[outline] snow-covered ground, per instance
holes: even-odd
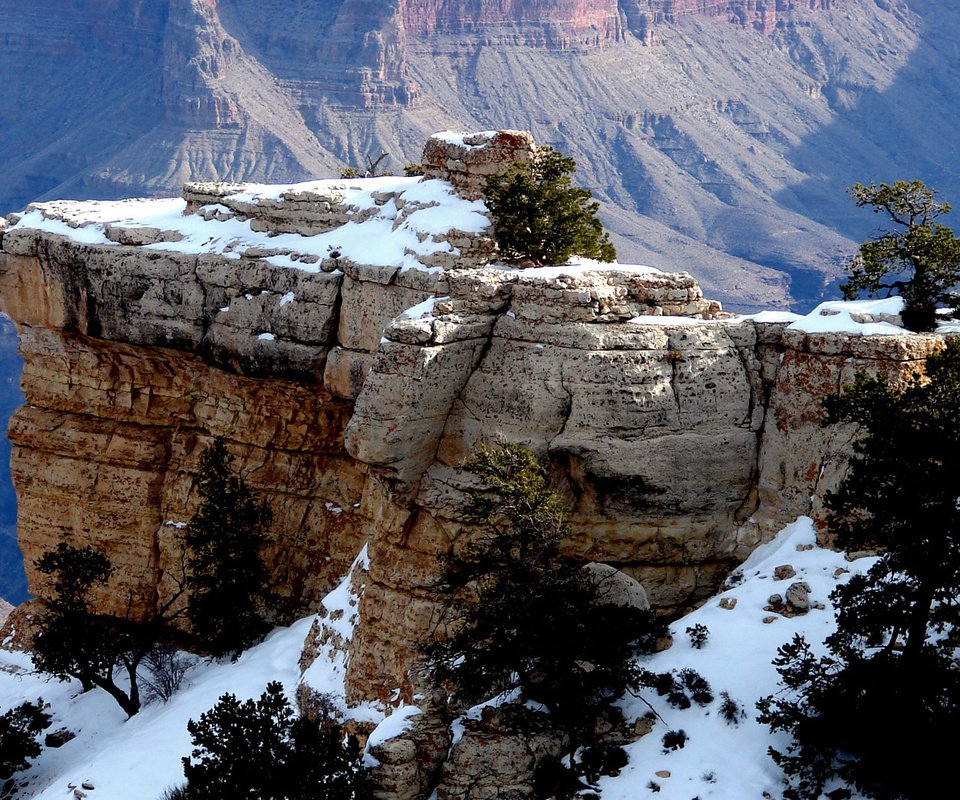
[[[604,800],[633,800],[655,796],[660,800],[740,800],[781,794],[780,774],[765,752],[770,744],[781,748],[787,743],[756,722],[755,700],[777,690],[777,675],[771,664],[778,647],[799,632],[818,645],[835,627],[828,596],[837,583],[870,566],[871,558],[848,563],[842,554],[817,548],[811,520],[803,517],[783,530],[774,541],[759,548],[737,572],[730,588],[672,626],[674,646],[645,660],[646,667],[657,672],[690,667],[702,674],[712,685],[716,699],[708,706],[677,710],[651,692],[645,697],[662,717],[649,734],[628,747],[630,762],[619,776],[600,781]],[[279,630],[232,664],[197,660],[182,688],[169,702],[149,705],[128,721],[112,699],[98,689],[82,695],[76,683],[59,683],[32,672],[27,655],[0,650],[0,711],[42,696],[55,716],[52,730],[66,727],[78,736],[58,749],[45,749],[25,775],[31,785],[22,797],[61,798],[68,794],[67,784],[93,783],[93,800],[157,799],[165,788],[183,781],[180,759],[191,750],[185,722],[213,706],[222,693],[231,692],[242,698],[259,696],[268,681],[281,680],[291,697],[301,678],[297,662],[313,619],[308,617]],[[352,635],[357,599],[348,578],[324,600],[331,628],[343,644]],[[811,603],[826,606],[791,619],[763,609],[772,593],[783,594],[793,580],[809,583]],[[307,673],[310,685],[343,697],[343,655],[328,645]],[[747,717],[738,725],[729,725],[718,714],[722,690],[742,705]],[[381,725],[373,738],[385,739],[403,729],[416,710],[409,706]],[[683,729],[690,738],[683,749],[665,753],[661,737],[670,729]],[[696,623],[708,627],[710,636],[702,650],[693,647],[685,630]],[[643,700],[628,698],[621,704],[629,719],[643,717],[650,709]],[[373,723],[383,718],[383,710],[371,705],[357,710],[356,716]],[[774,567],[790,563],[797,575],[787,580],[775,580]],[[353,567],[363,567],[363,553]]]

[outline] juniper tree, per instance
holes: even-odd
[[[599,206],[588,189],[572,186],[571,178],[576,168],[574,160],[548,147],[542,147],[537,150],[531,162],[515,164],[505,175],[488,177],[482,194],[491,213],[495,238],[502,258],[509,263],[528,265],[565,264],[574,254],[604,261],[615,261],[616,253],[597,215]]]
[[[603,603],[603,588],[580,563],[561,554],[560,543],[567,531],[567,511],[559,495],[549,488],[545,471],[528,449],[517,444],[501,443],[492,449],[481,445],[467,466],[484,484],[468,496],[467,513],[481,526],[481,534],[461,552],[450,557],[435,588],[450,612],[439,638],[424,647],[428,670],[434,684],[449,697],[455,708],[473,704],[507,690],[518,689],[524,699],[543,704],[569,739],[570,755],[593,741],[596,722],[625,691],[638,691],[649,676],[634,661],[638,650],[649,649],[665,629],[646,609]]]
[[[200,503],[186,530],[184,540],[188,549],[186,583],[190,591],[186,612],[194,633],[206,649],[215,657],[229,655],[236,658],[242,650],[261,640],[269,629],[267,618],[271,595],[268,588],[269,576],[260,554],[264,532],[271,519],[271,512],[267,505],[256,497],[242,478],[231,469],[231,458],[222,439],[218,438],[202,452],[196,483]]]
[[[904,300],[903,321],[913,331],[926,331],[935,329],[937,304],[944,301],[955,302],[950,291],[960,280],[960,242],[951,229],[934,221],[951,210],[950,204],[937,199],[937,192],[918,180],[886,184],[855,185],[849,190],[858,207],[870,206],[874,213],[885,214],[894,226],[893,230],[886,230],[873,240],[863,243],[851,263],[849,279],[841,287],[846,299],[854,299],[862,292],[872,295],[898,293]]]
[[[899,389],[881,379],[859,375],[853,384],[827,400],[829,421],[858,423],[860,431],[846,477],[827,499],[830,528],[847,549],[877,548],[881,554],[875,565],[837,588],[831,596],[837,608],[837,632],[827,639],[828,655],[818,659],[802,636],[781,648],[775,662],[785,691],[760,701],[761,721],[793,735],[787,751],[771,753],[791,779],[790,797],[816,799],[828,781],[836,778],[882,800],[918,799],[928,796],[915,775],[917,763],[946,764],[952,756],[954,735],[960,723],[960,673],[956,647],[960,625],[960,342],[927,359],[925,374]]]
[[[55,548],[44,553],[36,562],[37,570],[49,579],[41,588],[39,594],[41,605],[35,620],[35,631],[32,642],[34,663],[38,670],[49,673],[62,680],[77,679],[85,691],[98,687],[107,692],[130,717],[141,708],[139,668],[160,641],[169,637],[167,627],[178,615],[173,609],[180,596],[180,589],[144,619],[132,619],[129,606],[123,617],[100,614],[93,608],[91,595],[96,587],[106,585],[113,571],[109,558],[89,546],[78,547],[62,541]],[[123,686],[116,678],[118,670],[124,674],[126,682]]]

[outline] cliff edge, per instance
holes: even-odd
[[[25,403],[10,423],[21,542],[33,586],[33,560],[62,537],[106,551],[118,569],[98,601],[102,612],[146,614],[167,595],[180,530],[197,504],[192,477],[205,444],[222,435],[248,483],[268,500],[274,512],[266,557],[284,617],[314,609],[366,543],[370,560],[346,677],[354,700],[412,693],[416,644],[432,630],[438,606],[427,588],[444,554],[472,532],[461,511],[471,477],[460,468],[477,443],[499,436],[525,443],[544,459],[573,512],[567,550],[586,561],[606,562],[643,582],[653,606],[687,608],[712,593],[726,574],[760,542],[802,513],[821,518],[822,497],[843,471],[851,430],[821,427],[821,399],[862,369],[900,379],[911,374],[944,337],[909,335],[868,309],[857,320],[882,327],[883,336],[866,336],[854,328],[798,325],[792,315],[726,316],[688,274],[593,261],[522,271],[498,266],[486,208],[476,197],[481,179],[530,156],[536,144],[526,132],[435,135],[424,148],[425,177],[318,181],[287,186],[188,184],[179,200],[37,203],[0,228],[0,302],[19,327]]]

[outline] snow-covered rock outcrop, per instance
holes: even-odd
[[[427,147],[429,177],[322,181],[283,187],[191,184],[177,200],[38,204],[13,217],[0,239],[0,299],[21,333],[26,401],[9,427],[20,512],[20,541],[28,566],[63,534],[106,551],[118,569],[99,601],[101,611],[144,613],[170,592],[180,526],[196,506],[191,474],[211,436],[224,436],[242,474],[275,510],[266,555],[285,615],[314,608],[366,543],[370,561],[345,677],[353,699],[412,695],[415,645],[432,627],[437,601],[426,589],[452,542],[470,532],[460,510],[471,478],[459,467],[477,443],[501,435],[525,443],[546,459],[571,505],[571,553],[615,566],[643,583],[654,607],[680,608],[699,602],[758,544],[801,513],[818,518],[822,496],[843,470],[850,431],[821,428],[821,398],[863,369],[900,378],[910,374],[944,337],[910,335],[895,325],[897,309],[822,309],[805,322],[788,315],[725,316],[688,274],[587,262],[523,271],[496,266],[486,210],[472,195],[479,178],[507,165],[532,142],[517,131],[437,136]]]

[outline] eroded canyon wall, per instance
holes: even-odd
[[[835,485],[847,457],[851,430],[822,428],[821,399],[862,369],[900,379],[913,372],[942,336],[808,334],[780,323],[724,315],[688,274],[599,264],[519,271],[488,267],[495,254],[482,204],[456,195],[454,185],[471,194],[471,169],[505,168],[533,140],[513,132],[473,137],[438,137],[425,150],[432,178],[312,183],[284,188],[192,184],[181,201],[150,201],[153,206],[53,203],[31,208],[0,234],[0,300],[20,332],[26,402],[12,421],[13,466],[21,508],[19,535],[28,565],[61,537],[105,549],[119,569],[99,601],[104,612],[144,614],[169,594],[180,551],[176,535],[196,504],[192,478],[201,450],[215,435],[224,437],[241,473],[275,511],[266,556],[286,616],[314,609],[364,543],[369,544],[370,566],[351,652],[348,688],[353,698],[388,696],[398,688],[411,692],[416,645],[434,626],[439,607],[428,589],[443,556],[473,535],[461,511],[473,478],[460,467],[477,443],[501,436],[525,443],[544,459],[571,508],[569,552],[586,561],[605,561],[641,580],[656,607],[679,610],[705,598],[754,546],[801,513],[820,516],[823,491]],[[349,231],[371,230],[352,244]],[[395,246],[395,261],[378,255]]]

